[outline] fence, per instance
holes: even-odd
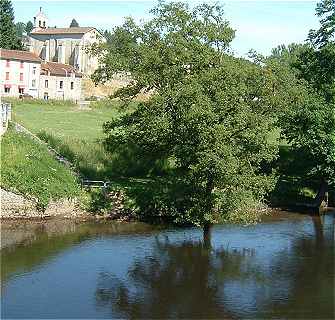
[[[0,125],[0,135],[1,135],[6,132],[7,128],[8,128],[8,124],[11,119],[11,104],[9,103],[1,102],[1,106]]]

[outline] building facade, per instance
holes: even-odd
[[[24,51],[0,49],[0,92],[1,96],[6,96],[19,97],[20,95],[25,93],[30,95],[35,98],[39,98],[39,82],[41,70],[41,60],[39,57],[32,53]]]
[[[93,27],[81,27],[59,28],[52,28],[48,27],[48,19],[40,7],[40,11],[34,16],[34,28],[30,34],[28,44],[29,51],[37,55],[43,60],[47,62],[55,62],[72,65],[72,66],[85,75],[91,75],[98,67],[98,59],[89,53],[89,49],[92,44],[105,41],[102,35]]]
[[[49,62],[46,62],[41,64],[41,74],[39,88],[40,97],[46,100],[50,99],[65,100],[71,100],[77,103],[81,98],[81,74],[76,71],[73,67],[69,65]]]
[[[0,91],[1,97],[18,97],[27,94],[34,98],[46,99],[71,100],[77,103],[81,98],[81,85],[82,74],[77,71],[74,67],[69,65],[51,62],[44,62],[36,55],[30,52],[24,51],[0,49]]]

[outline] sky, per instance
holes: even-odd
[[[199,1],[183,0],[193,6],[200,2],[221,3],[224,7],[226,18],[236,32],[236,36],[232,43],[233,52],[237,56],[246,56],[249,50],[253,49],[262,54],[267,55],[271,53],[271,49],[281,44],[288,44],[293,42],[300,43],[305,41],[309,30],[318,28],[318,20],[314,13],[317,1],[309,0],[265,0],[261,1],[251,0],[237,0]],[[66,27],[70,25],[72,18],[76,19],[80,26],[91,26],[100,29],[106,29],[111,30],[114,26],[122,24],[124,17],[131,16],[137,21],[150,19],[150,10],[157,2],[153,0],[139,0],[135,1],[119,0],[105,0],[101,1],[83,0],[64,0],[44,1],[12,0],[15,13],[15,21],[26,22],[33,19],[40,6],[49,18],[49,26]]]

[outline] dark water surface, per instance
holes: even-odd
[[[334,214],[328,214],[322,218],[290,213],[281,213],[267,218],[260,224],[246,227],[234,225],[221,225],[213,227],[210,247],[203,245],[201,229],[161,229],[142,224],[92,223],[76,224],[69,222],[50,222],[21,226],[20,230],[11,231],[7,224],[2,224],[2,238],[15,236],[21,244],[9,245],[1,251],[1,269],[2,287],[1,318],[204,318],[311,319],[334,319]]]

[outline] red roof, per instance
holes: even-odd
[[[4,49],[0,48],[0,57],[1,59],[12,60],[28,61],[33,62],[39,62],[39,64],[42,60],[35,54],[31,52],[18,50],[12,50]]]
[[[58,76],[69,76],[70,73],[74,73],[76,77],[82,77],[82,74],[77,71],[73,66],[66,64],[59,63],[53,62],[43,62],[41,65],[42,72],[40,73],[46,75],[48,74]]]
[[[96,28],[92,27],[72,27],[70,28],[44,28],[46,29],[40,28],[34,30],[30,33],[31,35],[38,34],[45,34],[49,35],[58,34],[84,34]]]

